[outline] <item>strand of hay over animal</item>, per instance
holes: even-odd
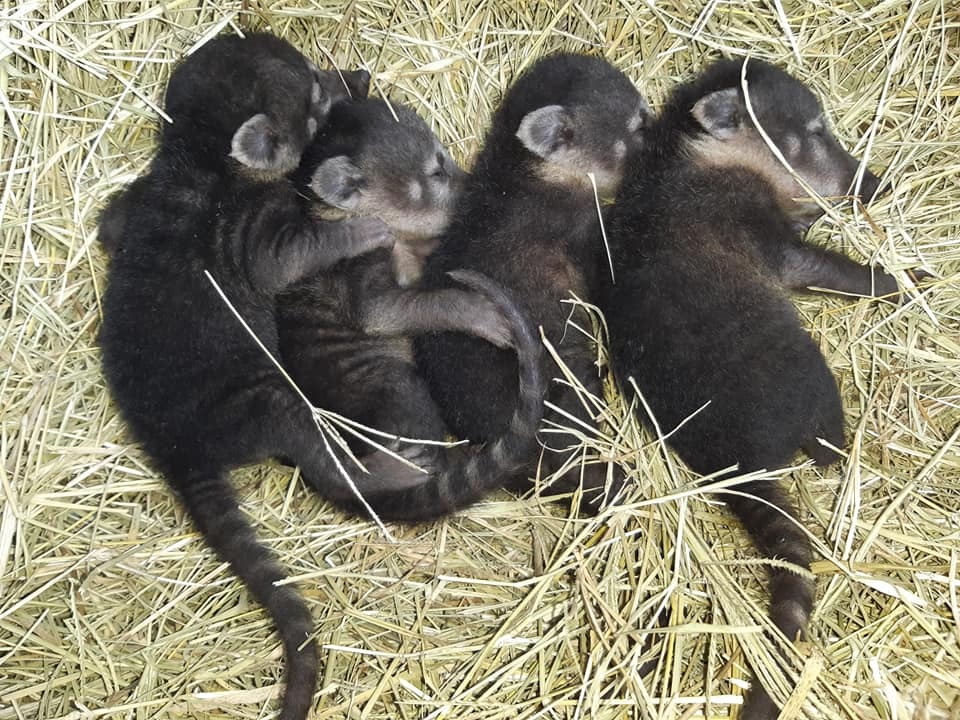
[[[793,488],[814,547],[817,596],[808,642],[799,644],[785,671],[767,635],[765,565],[722,501],[725,482],[705,484],[631,414],[637,393],[606,380],[607,397],[595,406],[614,429],[598,437],[583,430],[583,442],[620,461],[631,481],[623,502],[590,519],[570,513],[543,493],[518,498],[503,491],[445,520],[417,526],[379,525],[339,513],[307,488],[297,471],[275,463],[234,472],[244,511],[305,596],[320,648],[321,674],[313,718],[370,719],[735,718],[754,666],[785,703],[782,719],[943,720],[960,717],[960,8],[948,0],[706,3],[637,0],[527,3],[452,2],[27,2],[0,4],[0,210],[2,217],[0,384],[0,720],[126,718],[274,718],[283,675],[280,644],[268,618],[225,564],[217,561],[125,427],[104,385],[97,337],[108,257],[97,241],[97,217],[109,196],[146,170],[155,147],[165,84],[175,63],[214,35],[269,28],[319,64],[370,70],[371,92],[407,103],[422,116],[466,168],[510,79],[543,55],[563,49],[600,55],[630,76],[657,111],[670,89],[719,56],[757,58],[777,64],[810,84],[841,143],[890,183],[892,191],[867,206],[847,202],[814,226],[810,240],[891,271],[909,296],[901,306],[833,295],[797,295],[796,306],[839,383],[846,416],[844,461],[826,469],[804,465],[772,473]]]

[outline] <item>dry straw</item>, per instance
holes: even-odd
[[[210,36],[242,26],[269,27],[313,56],[372,70],[375,91],[414,104],[464,163],[478,147],[485,122],[510,77],[543,53],[562,48],[602,54],[632,76],[656,107],[670,86],[721,53],[770,59],[806,78],[822,99],[839,137],[893,182],[894,192],[867,209],[844,207],[816,227],[815,240],[896,271],[923,266],[935,276],[901,308],[849,298],[798,297],[800,311],[839,379],[850,424],[846,463],[836,469],[796,469],[803,519],[822,556],[814,565],[820,591],[810,643],[795,651],[790,683],[772,664],[763,674],[782,698],[794,688],[783,717],[903,720],[960,717],[960,291],[960,10],[948,0],[737,3],[621,0],[515,3],[469,1],[294,3],[8,2],[0,22],[2,264],[0,270],[2,448],[0,528],[0,718],[265,718],[273,711],[280,676],[279,645],[264,614],[205,547],[124,429],[100,378],[96,340],[106,259],[96,242],[96,214],[109,194],[140,173],[150,157],[165,80],[176,61]],[[619,458],[635,480],[622,504],[592,520],[570,517],[541,497],[517,499],[502,493],[442,523],[395,530],[392,544],[373,523],[341,516],[309,492],[291,470],[268,465],[236,473],[246,510],[308,598],[324,655],[316,718],[721,718],[736,710],[744,683],[746,659],[767,661],[776,655],[764,640],[763,567],[720,502],[724,492],[704,489],[650,433],[641,432],[611,388],[606,435],[584,440]],[[657,630],[655,619],[668,608],[670,625]]]

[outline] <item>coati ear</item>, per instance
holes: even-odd
[[[564,106],[554,105],[549,105],[530,112],[522,120],[516,135],[527,149],[542,158],[547,159],[552,154],[570,143],[574,137],[573,119],[570,112]]]
[[[362,198],[362,190],[364,183],[364,177],[360,169],[355,166],[347,156],[337,156],[324,160],[316,169],[311,179],[310,187],[319,198],[329,205],[344,210],[353,210],[358,206]]]
[[[368,97],[370,81],[371,77],[368,71],[361,69],[353,71],[342,71],[343,78],[350,91],[352,99],[364,99]]]
[[[712,136],[722,140],[731,138],[740,129],[746,110],[737,88],[729,88],[708,94],[694,104],[691,113],[700,125]]]
[[[294,150],[282,132],[268,116],[261,113],[252,117],[242,124],[232,138],[230,156],[249,168],[280,173],[285,173],[295,168],[299,161],[299,153]]]

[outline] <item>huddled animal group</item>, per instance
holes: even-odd
[[[269,612],[284,643],[287,684],[280,718],[303,720],[312,706],[319,663],[307,606],[239,509],[228,471],[272,457],[295,463],[318,493],[347,510],[408,522],[440,517],[534,472],[541,459],[561,490],[575,494],[588,512],[618,496],[626,477],[616,464],[582,456],[576,433],[538,436],[547,399],[555,423],[596,424],[571,384],[546,381],[556,372],[541,345],[541,330],[581,385],[601,396],[595,349],[569,325],[572,295],[600,306],[609,322],[611,367],[625,392],[635,380],[658,424],[679,456],[699,474],[781,468],[801,449],[820,464],[834,462],[843,443],[843,414],[835,380],[793,308],[787,291],[814,287],[872,296],[897,295],[893,277],[802,241],[805,231],[821,212],[806,188],[824,196],[875,195],[880,183],[830,135],[817,100],[802,83],[763,61],[720,60],[672,94],[656,116],[627,77],[601,58],[559,53],[536,62],[506,92],[471,171],[464,174],[421,119],[401,104],[367,97],[368,73],[318,69],[288,43],[268,33],[214,38],[178,66],[170,78],[158,148],[147,172],[111,199],[100,219],[100,241],[110,256],[101,339],[105,377],[130,431],[179,496],[200,532]],[[763,553],[808,570],[812,551],[782,484],[767,480],[740,483],[723,496]],[[809,576],[776,565],[770,570],[771,620],[791,641],[803,635],[814,602]],[[277,358],[312,403],[387,433],[381,448],[350,442],[362,468],[322,428],[270,357]],[[740,717],[760,720],[777,716],[775,700],[757,682]],[[605,211],[615,282],[610,278],[594,194],[616,199]],[[475,444],[449,447],[405,442],[398,438],[444,439],[452,434]]]

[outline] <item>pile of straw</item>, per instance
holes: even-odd
[[[618,432],[588,441],[621,458],[634,483],[625,502],[593,519],[567,517],[557,503],[500,494],[441,523],[395,529],[392,543],[372,523],[341,515],[306,490],[295,471],[268,465],[235,473],[245,508],[308,598],[324,660],[316,718],[717,718],[735,714],[747,676],[746,659],[768,660],[767,679],[784,693],[796,685],[784,718],[928,719],[960,717],[960,290],[960,10],[949,0],[753,3],[611,0],[500,4],[478,0],[320,3],[5,1],[0,22],[2,264],[0,274],[2,447],[0,529],[0,719],[263,718],[273,713],[281,675],[279,644],[264,613],[207,549],[127,433],[103,385],[96,348],[106,259],[96,242],[96,215],[107,197],[143,170],[152,152],[164,84],[175,61],[215,34],[241,27],[270,28],[316,58],[372,70],[373,90],[413,104],[465,164],[479,146],[485,121],[511,77],[538,56],[560,48],[602,54],[631,76],[656,108],[670,87],[719,54],[750,55],[782,64],[812,84],[842,141],[893,182],[894,192],[866,209],[846,207],[817,226],[814,239],[895,271],[902,284],[913,287],[903,270],[921,266],[934,276],[901,307],[837,297],[798,297],[802,315],[839,379],[849,423],[848,460],[836,468],[794,470],[803,517],[821,555],[814,567],[820,590],[810,638],[785,678],[765,637],[763,566],[719,500],[633,421],[617,395],[604,407]],[[669,626],[656,629],[661,608],[669,608]],[[644,678],[637,671],[649,659],[656,668]]]

